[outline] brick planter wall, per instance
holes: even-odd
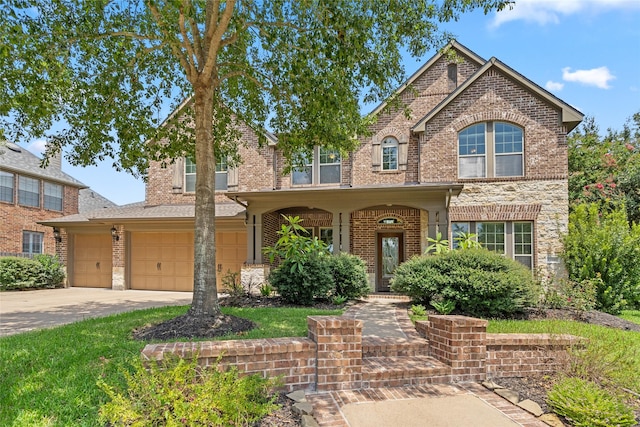
[[[579,344],[580,340],[574,336],[566,335],[536,334],[487,334],[486,338],[487,346],[487,357],[486,366],[488,378],[511,377],[522,377],[530,375],[548,374],[558,371],[567,361],[567,352],[571,346]]]

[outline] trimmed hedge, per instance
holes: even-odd
[[[467,315],[479,317],[507,317],[522,311],[526,307],[534,305],[538,293],[531,271],[516,261],[485,249],[464,249],[440,254],[414,257],[399,266],[395,271],[391,287],[393,291],[408,295],[416,302],[428,306],[434,301],[455,301],[457,310]]]
[[[330,270],[333,277],[334,288],[333,295],[344,297],[348,299],[354,299],[368,295],[370,291],[369,279],[368,278],[366,264],[360,257],[346,253],[340,253],[339,255],[328,257]]]
[[[35,289],[63,287],[65,275],[60,262],[56,257],[48,255],[37,255],[33,259],[14,257],[6,257],[0,258],[0,291],[10,290]]]

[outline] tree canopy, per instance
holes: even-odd
[[[219,314],[215,289],[215,156],[233,156],[240,139],[238,122],[249,124],[263,139],[267,128],[278,135],[279,147],[295,163],[297,154],[318,144],[347,152],[357,144],[354,136],[366,132],[367,120],[360,113],[359,101],[376,102],[388,100],[404,77],[403,53],[421,57],[431,48],[443,46],[449,38],[438,26],[476,7],[487,11],[504,8],[508,0],[393,0],[389,1],[307,0],[295,1],[277,0],[0,0],[0,132],[2,137],[18,142],[30,138],[47,137],[49,157],[67,146],[67,158],[74,164],[89,165],[105,158],[114,158],[113,167],[144,176],[149,159],[170,160],[187,154],[196,161],[196,185],[194,314]],[[62,126],[54,132],[50,131],[56,122]],[[165,120],[167,108],[175,112]]]

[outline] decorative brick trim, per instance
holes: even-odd
[[[535,221],[542,208],[542,204],[531,204],[529,205],[492,205],[462,206],[451,206],[449,212],[449,217],[452,222],[459,221]]]

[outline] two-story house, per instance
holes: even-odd
[[[386,291],[395,266],[413,255],[423,253],[430,239],[440,233],[455,243],[454,238],[461,232],[474,233],[483,245],[541,271],[554,270],[561,247],[560,236],[566,229],[568,218],[566,135],[581,122],[583,114],[496,59],[485,60],[455,41],[427,62],[397,90],[397,95],[412,113],[409,117],[382,104],[371,113],[377,120],[371,129],[373,137],[361,137],[359,148],[343,158],[340,153],[317,147],[306,164],[285,175],[284,162],[276,137],[261,148],[250,128],[242,129],[246,144],[239,149],[244,163],[232,170],[222,161],[217,167],[217,268],[221,276],[228,271],[242,271],[244,280],[263,281],[266,260],[261,249],[275,242],[283,215],[299,215],[310,232],[327,242],[335,253],[342,251],[358,255],[367,262],[372,291]],[[193,272],[193,232],[195,167],[191,159],[176,159],[173,164],[150,163],[145,203],[49,221],[49,225],[64,228],[68,239],[60,243],[68,255],[71,285],[82,286],[99,271],[104,274],[101,282],[92,286],[141,289],[192,290]]]

